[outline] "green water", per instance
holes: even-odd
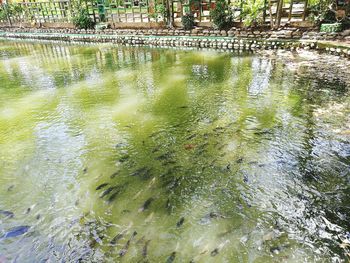
[[[284,52],[257,55],[159,49],[117,47],[108,45],[88,46],[1,41],[0,46],[0,210],[13,211],[14,217],[0,214],[0,262],[191,262],[318,262],[347,262],[350,242],[350,94],[349,62],[308,52],[300,54]],[[30,226],[29,232],[9,238],[3,237],[17,226]]]

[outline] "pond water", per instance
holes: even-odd
[[[258,54],[240,54],[187,50],[118,47],[109,45],[83,45],[0,41],[0,262],[285,262],[348,262],[350,250],[350,93],[349,63],[323,54],[278,52]]]

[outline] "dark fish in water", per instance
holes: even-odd
[[[242,163],[243,162],[243,158],[242,157],[238,159],[237,158],[236,163]]]
[[[200,223],[206,225],[204,224],[209,224],[211,221],[211,219],[216,219],[221,218],[226,219],[227,217],[216,212],[210,212],[210,213],[205,215],[204,217],[200,219]]]
[[[267,129],[263,129],[259,131],[255,131],[254,134],[257,135],[274,134],[272,133],[273,132]]]
[[[105,197],[106,196],[112,192],[112,191],[118,187],[114,186],[112,187],[110,187],[104,191],[100,197],[101,198]]]
[[[177,228],[178,227],[182,226],[185,220],[184,216],[183,218],[182,216],[180,219],[176,224]]]
[[[23,235],[28,232],[28,231],[30,228],[30,226],[17,226],[19,227],[15,227],[7,231],[4,235],[0,237],[0,239],[3,239],[15,237]]]
[[[84,175],[86,173],[88,169],[85,167],[83,170]]]
[[[2,210],[0,210],[0,215],[2,215],[7,218],[13,218],[14,217],[14,213],[10,211]]]
[[[25,214],[29,214],[31,212],[31,208],[30,207],[28,208],[27,209],[26,211]]]
[[[162,162],[162,165],[165,166],[172,164],[176,164],[176,161],[172,160],[167,160],[164,162]]]
[[[219,255],[219,252],[225,245],[229,243],[229,240],[227,240],[222,243],[216,248],[211,252],[211,256],[213,257],[217,255],[218,253]]]
[[[137,234],[137,233],[138,232],[134,231],[130,238],[121,250],[120,249],[119,256],[122,257],[127,253],[127,252],[131,242],[133,239]]]
[[[116,245],[118,241],[122,238],[123,238],[124,234],[125,231],[122,231],[122,232],[116,235],[110,242],[111,245]]]
[[[224,127],[219,127],[221,126],[217,127],[213,129],[215,132],[219,131],[224,130]]]
[[[209,215],[210,218],[227,218],[227,217],[223,215],[216,212],[210,212]]]
[[[247,175],[243,175],[243,181],[246,183],[248,183],[248,176]]]
[[[197,135],[198,134],[194,134],[190,135],[190,136],[186,138],[186,140],[190,140],[196,137]]]
[[[141,212],[145,211],[150,205],[154,200],[154,198],[150,197],[152,198],[147,199],[144,203],[143,206],[137,211]]]
[[[219,250],[217,248],[215,249],[211,252],[211,256],[213,256],[213,257],[217,255],[218,253],[219,255]]]
[[[129,159],[129,155],[126,155],[122,156],[119,160],[119,162],[124,162],[128,160]]]
[[[202,150],[206,148],[209,144],[210,143],[206,142],[202,144],[197,147],[198,150]]]
[[[117,196],[121,191],[123,189],[119,188],[115,191],[114,192],[108,199],[108,202],[110,202],[114,201]]]
[[[132,173],[131,176],[138,176],[146,173],[148,169],[149,170],[151,170],[146,168],[148,167],[143,167],[139,169]]]
[[[13,185],[12,185],[8,187],[7,191],[12,191],[15,186]]]
[[[104,183],[96,187],[96,190],[99,190],[107,186],[108,184],[109,183]]]
[[[166,206],[165,206],[168,210],[170,208],[171,204],[170,200],[168,197],[166,204]]]
[[[41,216],[39,213],[36,217],[37,221],[38,220],[42,217]]]
[[[176,252],[172,252],[172,253],[168,258],[166,262],[166,263],[170,263],[174,262],[176,256]]]
[[[155,160],[166,160],[172,157],[173,152],[168,152],[166,153],[165,153],[155,158]]]
[[[143,257],[146,257],[148,252],[148,246],[151,241],[152,240],[147,240],[145,243],[145,244],[143,248],[142,253]]]
[[[152,151],[152,153],[158,152],[160,150],[160,146],[155,147]]]
[[[196,147],[195,146],[194,144],[185,144],[184,147],[186,150],[190,150]]]
[[[181,106],[178,108],[184,109],[190,107],[188,106],[184,105],[186,106]]]
[[[127,146],[127,144],[123,143],[119,143],[114,146],[117,148],[119,148]]]
[[[118,172],[114,172],[110,177],[112,179],[116,177],[119,173],[121,171],[116,171]]]
[[[176,188],[180,185],[181,178],[176,178],[170,182],[167,186],[168,189],[171,190],[175,189]]]

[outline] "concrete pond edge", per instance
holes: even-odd
[[[226,51],[246,51],[275,50],[280,49],[293,51],[298,49],[313,50],[324,52],[334,55],[350,59],[350,43],[341,41],[333,41],[313,39],[263,38],[259,37],[255,38],[249,38],[233,36],[209,36],[173,35],[145,35],[137,33],[137,31],[124,31],[120,32],[116,31],[112,33],[80,31],[72,33],[50,31],[50,32],[41,31],[33,32],[7,31],[0,28],[0,38],[5,39],[47,40],[48,41],[79,42],[88,43],[110,43],[128,46],[172,47],[199,49],[212,49]]]

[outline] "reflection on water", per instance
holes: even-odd
[[[0,262],[117,262],[284,262],[345,261],[349,259],[350,231],[349,181],[350,175],[350,106],[348,64],[341,65],[330,57],[288,53],[257,55],[119,47],[42,44],[23,42],[0,42]]]

